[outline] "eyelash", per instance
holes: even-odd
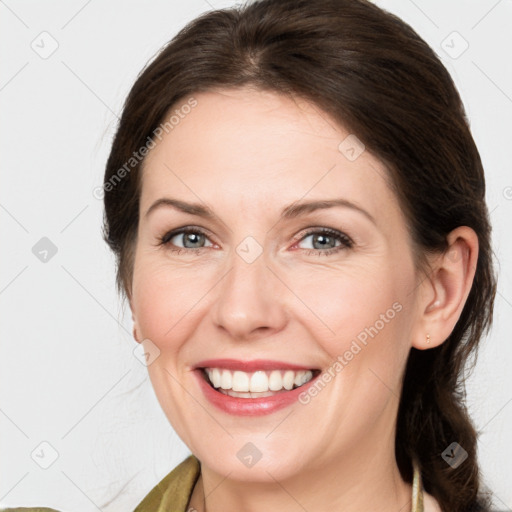
[[[351,238],[339,231],[329,228],[320,228],[318,229],[312,229],[301,235],[301,237],[297,239],[294,245],[312,234],[327,235],[336,238],[342,242],[339,246],[325,250],[313,249],[303,249],[307,255],[325,256],[337,253],[340,251],[352,248],[354,244]],[[193,248],[176,248],[171,245],[169,241],[177,235],[194,233],[198,233],[207,237],[207,233],[201,229],[196,227],[189,227],[172,231],[159,238],[158,246],[167,246],[169,250],[176,253],[178,255],[184,251],[187,252],[193,251],[196,255],[209,247]]]

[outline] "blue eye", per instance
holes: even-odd
[[[353,241],[348,236],[341,232],[336,230],[325,228],[320,229],[311,230],[300,238],[299,242],[304,240],[309,237],[312,237],[314,247],[315,243],[326,249],[319,249],[315,248],[311,249],[305,249],[307,255],[328,255],[333,254],[345,249],[353,248]],[[336,245],[336,241],[340,241],[339,245]]]
[[[203,245],[208,239],[206,233],[201,229],[193,227],[188,227],[166,233],[163,237],[159,238],[159,245],[165,246],[170,250],[179,254],[186,251],[190,254],[196,254],[205,249],[213,245],[207,246]],[[304,249],[307,255],[329,255],[353,247],[353,241],[346,235],[339,231],[328,228],[311,229],[300,238],[298,243],[309,237],[313,237],[313,245],[319,245],[319,248],[308,249]],[[174,238],[181,237],[183,246],[181,247],[171,242]]]
[[[171,251],[179,253],[188,249],[193,251],[196,253],[202,249],[207,247],[176,247],[174,243],[170,243],[172,239],[181,236],[184,244],[191,243],[192,245],[204,243],[207,238],[206,234],[201,230],[197,228],[183,228],[183,229],[172,231],[164,235],[160,240],[160,245],[168,246]]]

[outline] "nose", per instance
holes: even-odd
[[[232,339],[242,341],[254,340],[260,337],[269,336],[283,329],[287,321],[286,293],[287,289],[274,270],[269,266],[264,252],[256,260],[249,263],[235,252],[230,269],[219,284],[217,299],[213,302],[212,310],[213,320],[217,327],[227,332]]]

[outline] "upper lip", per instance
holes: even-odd
[[[286,370],[293,370],[297,371],[302,370],[312,370],[314,367],[280,361],[259,359],[255,360],[251,360],[221,359],[208,359],[197,363],[194,367],[195,369],[204,368],[221,368],[235,371],[236,370],[247,372],[254,372],[260,370],[270,371],[283,369]]]

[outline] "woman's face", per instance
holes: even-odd
[[[145,158],[131,303],[137,336],[150,354],[148,371],[159,402],[176,432],[205,466],[221,474],[244,480],[283,480],[301,472],[373,458],[394,449],[394,431],[402,373],[410,347],[415,321],[416,274],[405,218],[389,185],[384,166],[353,136],[316,107],[272,93],[243,89],[196,94],[196,106],[180,110],[182,115]],[[188,204],[187,211],[171,204]],[[206,381],[209,372],[215,388]]]

